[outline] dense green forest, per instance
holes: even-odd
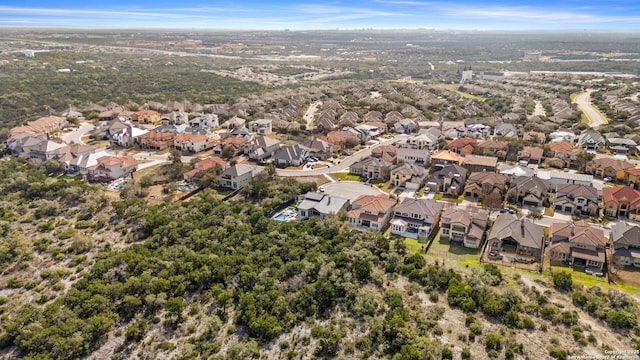
[[[28,270],[23,277],[4,277],[7,289],[33,289],[41,295],[35,302],[22,302],[12,296],[0,297],[0,347],[25,359],[72,359],[89,355],[115,338],[114,356],[234,359],[261,358],[274,347],[282,357],[291,359],[312,354],[317,358],[348,357],[352,358],[427,359],[452,358],[452,347],[440,340],[452,310],[465,315],[464,326],[455,330],[463,347],[461,358],[515,357],[517,353],[534,359],[548,353],[562,359],[584,345],[598,346],[597,330],[583,324],[584,317],[595,319],[626,338],[625,346],[638,347],[637,307],[627,294],[613,290],[608,292],[573,285],[568,272],[552,277],[557,293],[572,298],[573,306],[552,300],[555,295],[542,284],[530,287],[515,278],[508,278],[495,266],[485,265],[470,273],[458,273],[438,262],[428,264],[423,254],[408,252],[403,240],[389,240],[379,233],[362,233],[350,230],[342,214],[322,220],[280,223],[267,217],[273,207],[315,187],[314,183],[268,180],[251,183],[241,195],[245,201],[222,202],[207,190],[186,203],[166,201],[153,205],[137,197],[113,198],[92,185],[70,179],[47,177],[47,167],[31,168],[17,159],[0,162],[0,175],[9,180],[0,186],[3,241],[0,254],[3,275]],[[567,343],[554,339],[548,349],[525,346],[521,337],[531,332],[570,332],[574,339]],[[35,270],[35,259],[55,258],[55,266]],[[106,238],[108,229],[119,235],[113,243],[95,238],[94,233]],[[63,280],[71,282],[66,292]],[[28,278],[39,271],[39,278]],[[404,281],[411,286],[397,286]]]

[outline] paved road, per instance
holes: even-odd
[[[366,157],[370,156],[373,149],[382,145],[392,144],[396,141],[407,138],[408,135],[397,135],[394,139],[386,140],[374,145],[359,151],[352,155],[344,159],[338,164],[330,167],[307,170],[293,170],[277,169],[277,175],[284,177],[293,177],[316,176],[336,172],[340,172],[348,169],[348,167]]]
[[[589,89],[575,98],[574,103],[578,104],[578,109],[582,111],[587,117],[590,121],[589,125],[593,128],[596,128],[603,124],[607,124],[607,120],[599,110],[591,104],[590,98],[590,94],[595,90]]]
[[[74,143],[77,144],[86,144],[82,141],[82,137],[87,133],[95,129],[95,127],[93,124],[84,122],[75,130],[68,133],[64,134],[63,141],[68,144]]]

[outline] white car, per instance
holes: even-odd
[[[324,186],[320,186],[319,189],[320,192],[324,192],[325,190]]]

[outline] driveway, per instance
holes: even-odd
[[[590,122],[589,124],[592,128],[596,128],[603,124],[607,124],[607,120],[600,111],[591,104],[590,98],[590,94],[595,90],[590,89],[585,92],[579,95],[574,99],[574,103],[578,104],[578,109],[582,111],[586,115]]]
[[[336,182],[324,184],[323,186],[325,190],[324,192],[330,195],[337,197],[349,199],[352,202],[357,198],[362,195],[372,195],[385,194],[384,192],[375,186],[367,185],[361,182],[345,181],[339,181],[341,182]]]
[[[76,129],[70,132],[66,133],[63,137],[63,141],[68,144],[73,144],[71,143],[80,144],[86,144],[80,139],[87,133],[95,129],[95,127],[93,124],[84,122]]]
[[[375,145],[365,148],[342,160],[339,164],[326,168],[321,168],[310,170],[293,170],[277,169],[277,175],[284,177],[293,177],[316,176],[336,172],[346,171],[351,165],[371,155],[373,149],[379,146],[390,144],[408,137],[408,135],[402,135],[398,135],[392,139],[382,141]]]

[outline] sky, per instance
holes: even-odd
[[[547,0],[532,1],[512,0],[495,1],[453,0],[426,1],[418,0],[373,0],[333,1],[329,0],[213,1],[199,2],[195,1],[141,0],[136,1],[116,0],[105,2],[71,0],[48,1],[28,0],[3,0],[0,4],[0,26],[16,26],[134,28],[224,29],[249,30],[273,30],[380,29],[486,30],[640,30],[640,0],[563,0],[559,1]]]

